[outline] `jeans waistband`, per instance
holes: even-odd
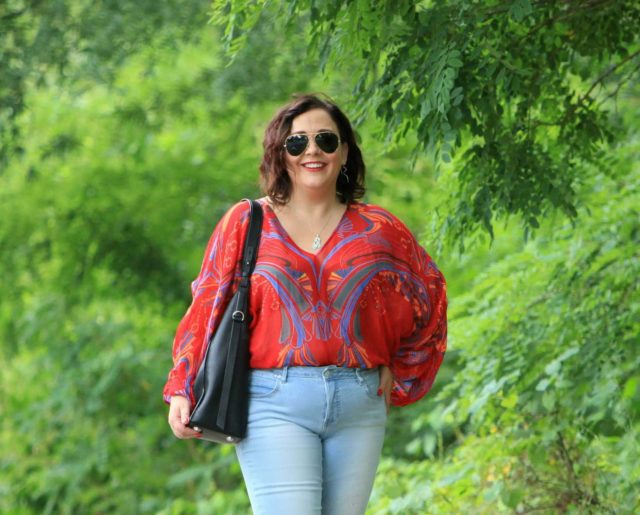
[[[378,372],[378,368],[352,368],[340,367],[332,364],[328,366],[286,366],[281,368],[259,369],[252,369],[250,374],[274,376],[286,382],[288,377],[308,378],[330,378],[338,380],[341,379],[351,379],[355,377],[360,380],[370,374]]]

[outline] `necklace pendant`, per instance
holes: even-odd
[[[318,235],[317,233],[313,241],[312,248],[314,250],[318,250],[321,248],[322,244],[319,233]]]

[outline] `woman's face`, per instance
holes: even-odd
[[[324,193],[335,196],[337,178],[342,166],[347,162],[348,148],[347,143],[340,143],[336,151],[332,153],[328,153],[319,148],[315,140],[315,135],[320,132],[329,131],[339,135],[338,128],[328,112],[319,108],[304,112],[292,120],[291,134],[306,134],[309,138],[309,142],[305,150],[299,156],[292,156],[285,149],[285,162],[294,190],[300,188],[312,190],[313,193]]]

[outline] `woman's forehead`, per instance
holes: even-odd
[[[292,120],[291,133],[302,132],[317,132],[325,130],[337,131],[337,126],[327,111],[318,108],[307,111],[299,115]]]

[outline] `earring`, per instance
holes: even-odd
[[[340,174],[344,177],[348,184],[350,182],[347,173],[347,169],[346,165],[343,165]]]

